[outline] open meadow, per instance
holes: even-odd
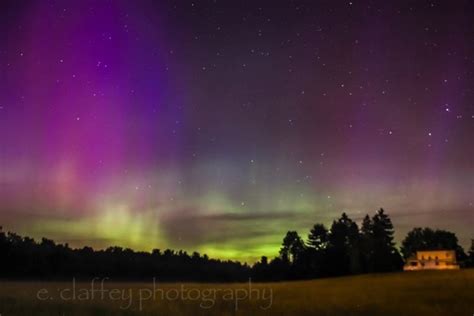
[[[474,315],[474,269],[468,270],[401,273],[355,276],[304,281],[273,283],[248,283],[226,284],[166,283],[153,282],[143,283],[118,283],[111,280],[97,279],[92,282],[2,282],[0,288],[0,312],[1,316],[16,315],[270,315],[444,315]]]

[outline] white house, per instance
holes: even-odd
[[[406,262],[404,267],[404,271],[432,270],[456,270],[460,268],[456,260],[456,254],[454,250],[430,250],[428,251],[417,251],[415,256],[409,258]]]

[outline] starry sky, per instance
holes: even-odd
[[[38,238],[43,236],[78,247],[89,245],[99,248],[115,245],[141,250],[170,248],[207,253],[212,257],[253,261],[262,255],[275,256],[286,230],[297,230],[304,237],[316,221],[328,225],[345,210],[355,221],[383,206],[395,222],[397,242],[415,225],[454,230],[465,247],[474,235],[474,4],[469,1],[177,1],[47,0],[43,1],[1,1],[0,12],[0,223],[7,229]]]

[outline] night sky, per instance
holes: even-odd
[[[344,211],[357,221],[383,206],[395,224],[397,242],[415,225],[453,230],[465,247],[474,236],[474,3],[467,1],[255,1],[44,1],[1,1],[0,10],[0,222],[4,229],[39,238],[43,236],[78,247],[88,245],[99,248],[115,245],[142,250],[170,248],[204,252],[213,257],[253,261],[262,255],[275,256],[286,230],[296,230],[305,237],[314,222],[329,224]]]

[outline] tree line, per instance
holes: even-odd
[[[213,259],[195,252],[189,255],[186,251],[163,250],[155,249],[150,252],[134,251],[128,248],[110,247],[104,250],[95,250],[89,247],[74,249],[67,244],[58,244],[51,240],[44,238],[38,243],[33,239],[10,232],[6,233],[0,228],[0,278],[25,279],[51,279],[108,277],[115,279],[145,280],[155,277],[161,281],[194,281],[217,282],[246,281],[250,278],[260,281],[271,281],[325,277],[369,273],[401,271],[404,260],[419,250],[447,249],[456,251],[458,261],[468,266],[474,266],[474,241],[467,255],[458,243],[456,235],[448,231],[425,228],[413,228],[402,242],[401,252],[396,248],[394,240],[394,229],[389,216],[381,209],[373,216],[366,215],[359,227],[345,212],[327,228],[322,224],[314,224],[305,241],[296,231],[290,231],[284,236],[279,255],[271,260],[265,257],[253,265],[233,261]]]
[[[104,250],[95,250],[90,247],[85,247],[78,249],[73,249],[67,244],[57,244],[51,240],[43,238],[38,242],[28,237],[23,237],[11,232],[5,233],[0,230],[0,278],[17,279],[69,279],[73,277],[80,279],[103,278],[107,277],[116,280],[149,280],[154,277],[161,281],[198,281],[217,282],[244,281],[248,280],[251,270],[250,266],[233,261],[224,261],[210,258],[206,255],[202,255],[196,252],[189,254],[184,251],[165,250],[155,249],[150,252],[143,252],[121,247],[110,247]]]
[[[402,270],[404,260],[412,256],[419,250],[455,250],[458,261],[466,267],[474,266],[474,241],[468,255],[458,243],[458,239],[454,233],[438,229],[434,230],[429,228],[415,228],[409,232],[403,241],[400,252],[396,247],[394,240],[394,228],[391,220],[384,210],[380,208],[373,217],[366,215],[363,219],[360,227],[345,213],[331,223],[330,229],[319,223],[313,226],[305,240],[295,231],[288,231],[283,240],[279,255],[269,262],[268,258],[264,257],[254,265],[255,275],[263,280],[300,279],[371,273],[393,272]]]

